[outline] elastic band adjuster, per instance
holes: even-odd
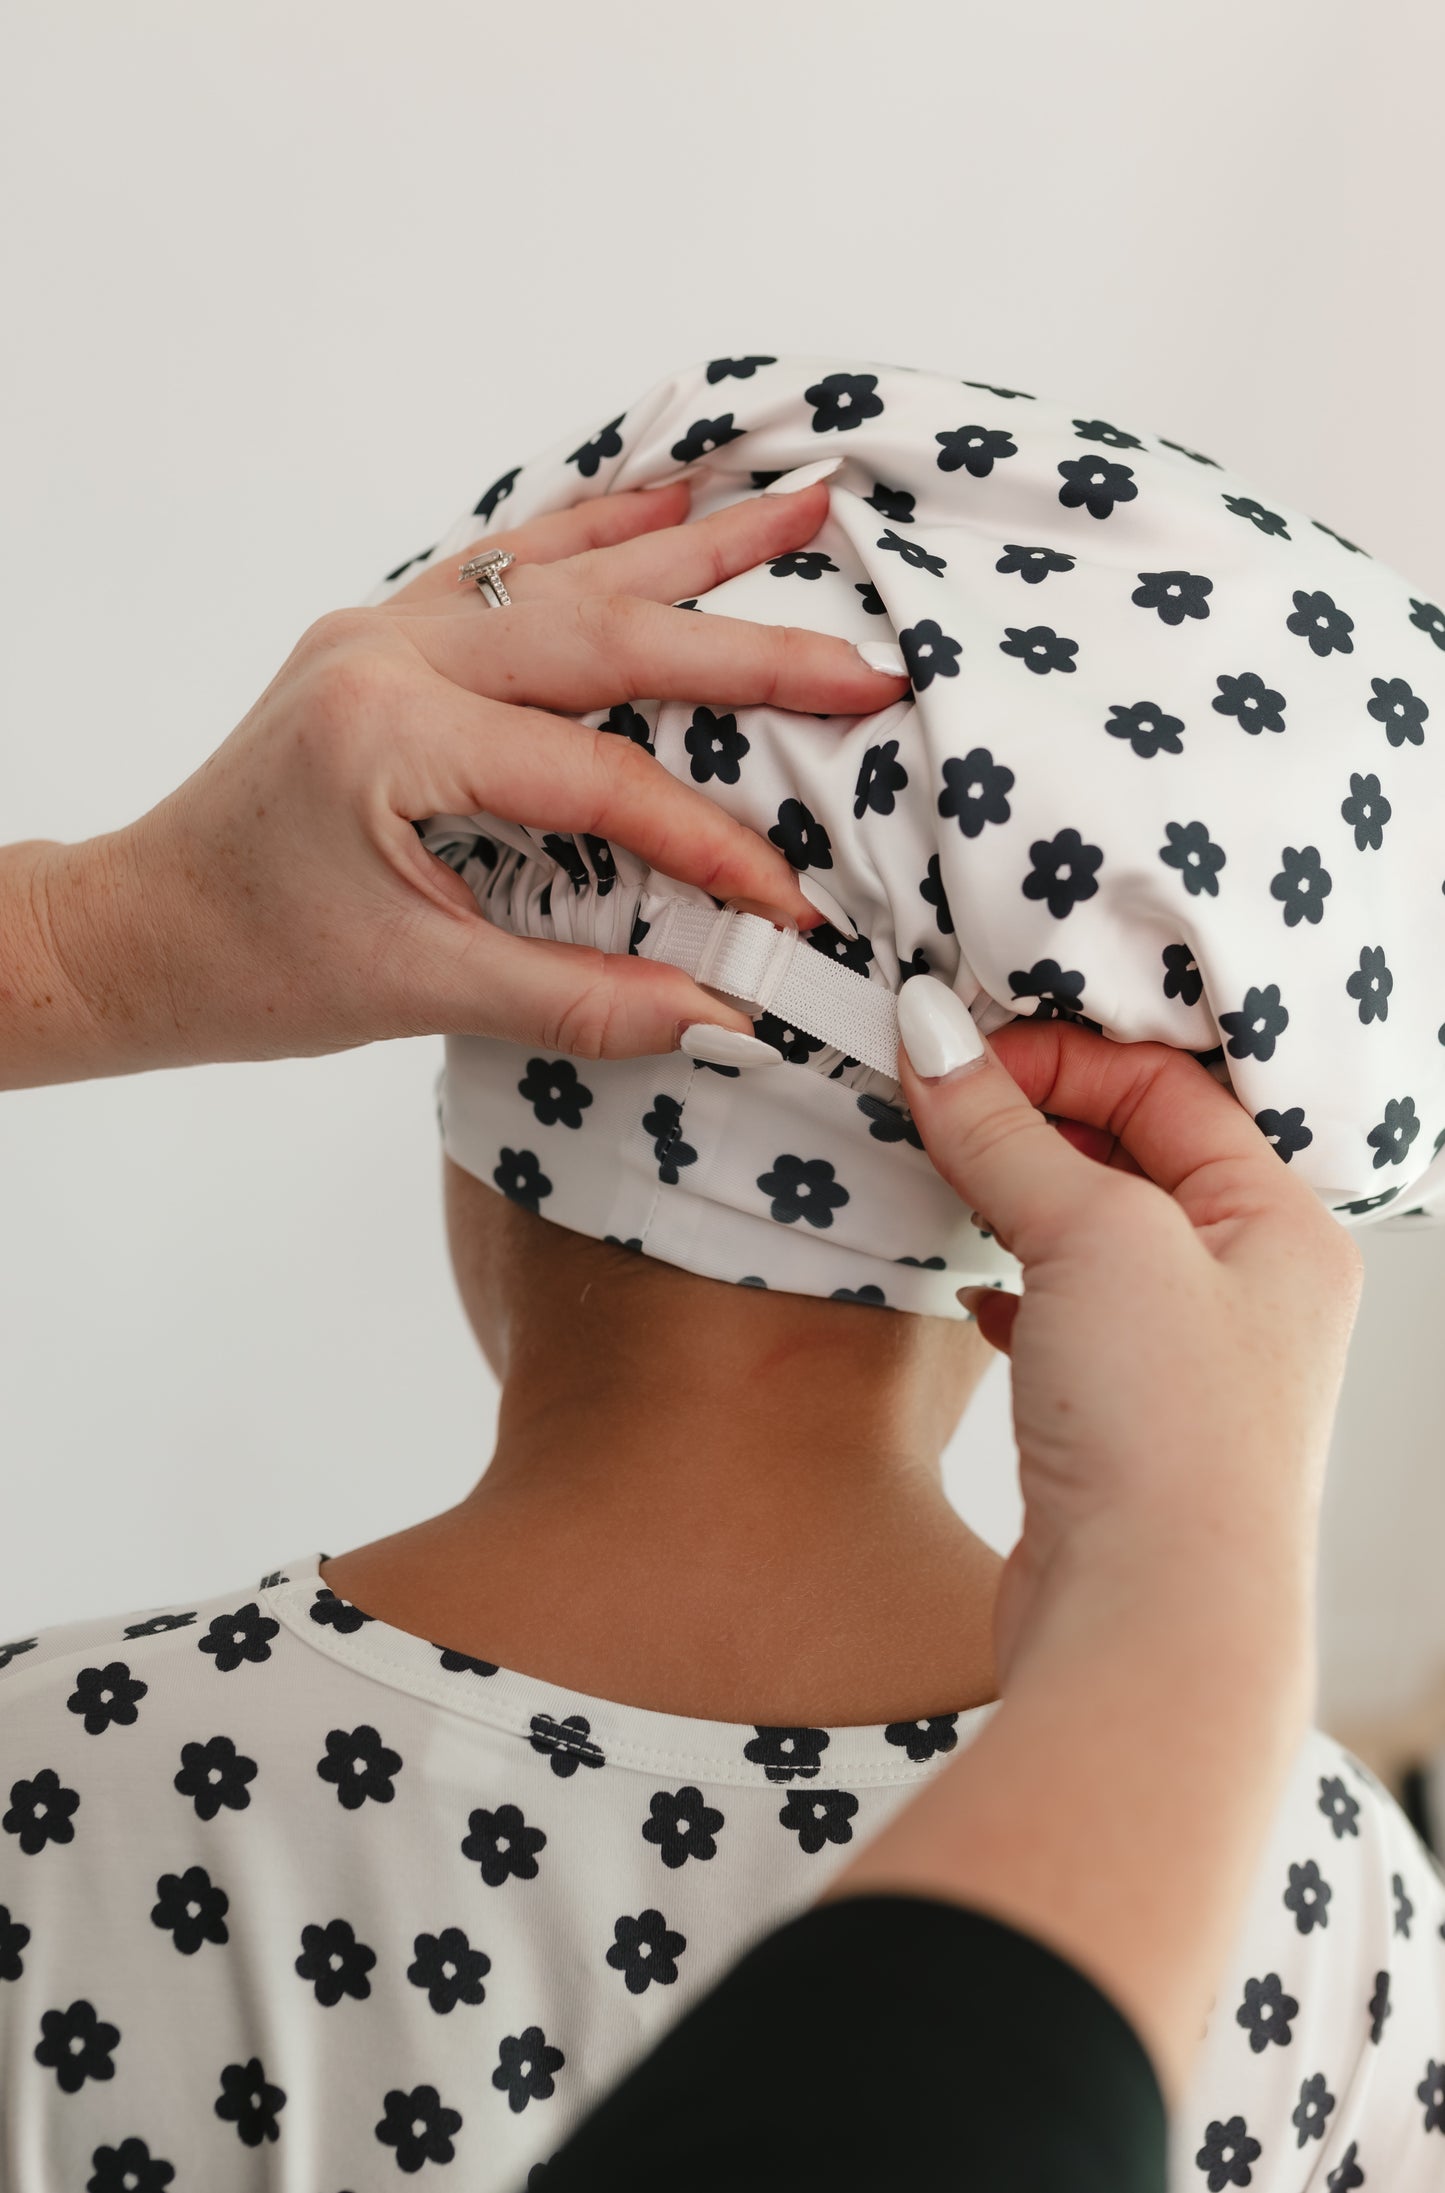
[[[766,1011],[787,972],[800,938],[796,927],[777,925],[760,916],[726,907],[717,914],[714,927],[699,957],[694,979],[723,992],[756,1018]]]

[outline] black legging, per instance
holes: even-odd
[[[888,2189],[970,2188],[970,2193],[1163,2193],[1166,2160],[1164,2108],[1157,2078],[1134,2030],[1112,2003],[1074,1967],[1028,1935],[966,1908],[919,1896],[872,1895],[823,1904],[782,1926],[744,1956],[593,2111],[537,2179],[548,2193],[828,2193],[888,2193]]]

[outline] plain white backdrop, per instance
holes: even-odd
[[[184,777],[241,717],[309,622],[433,540],[495,475],[568,429],[607,418],[674,364],[730,351],[836,350],[1040,390],[1207,451],[1395,564],[1433,600],[1445,593],[1439,417],[1442,19],[1432,0],[1218,0],[1206,13],[1146,0],[1043,0],[1011,10],[959,0],[698,0],[539,0],[522,12],[460,0],[250,0],[244,9],[11,0],[0,33],[3,158],[0,838],[80,837],[127,822]],[[322,1061],[141,1076],[0,1098],[0,1637],[52,1620],[227,1588],[304,1549],[340,1550],[458,1498],[489,1453],[494,1394],[454,1302],[441,1233],[432,1087],[441,1045],[416,1041]],[[1410,1695],[1444,1667],[1441,1307],[1445,1237],[1375,1238],[1337,1441],[1325,1565],[1325,1710],[1351,1714]],[[958,1504],[1000,1545],[1016,1528],[1006,1370],[997,1365],[948,1459]]]

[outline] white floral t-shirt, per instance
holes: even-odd
[[[883,1727],[773,1728],[709,1722],[583,1697],[401,1632],[333,1596],[311,1555],[222,1600],[58,1628],[0,1648],[0,2185],[5,2193],[367,2193],[422,2173],[445,2193],[512,2193],[546,2186],[546,2162],[598,2098],[746,1948],[810,1902],[865,1838],[982,1726],[991,1708]],[[1445,2181],[1445,1883],[1391,1799],[1338,1745],[1315,1733],[1302,1747],[1172,2140],[1174,2192],[1438,2193]]]

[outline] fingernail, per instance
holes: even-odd
[[[784,474],[760,492],[765,496],[780,496],[801,491],[829,477],[838,470],[845,458],[840,454],[804,465]]]
[[[898,997],[899,1039],[915,1072],[926,1082],[952,1077],[984,1062],[988,1055],[984,1040],[967,1008],[951,989],[934,977],[919,975],[907,981]]]
[[[780,1051],[758,1038],[714,1024],[694,1023],[684,1029],[680,1038],[680,1048],[689,1056],[700,1061],[717,1065],[750,1066],[776,1065],[782,1063]]]
[[[868,667],[889,677],[899,678],[908,676],[907,666],[900,649],[891,643],[871,640],[855,644],[857,652]]]
[[[679,484],[690,484],[689,475],[684,473],[674,475],[667,479],[647,483],[638,491],[644,493],[660,492],[665,489],[673,487]]]
[[[806,872],[798,875],[796,880],[799,891],[831,925],[849,940],[856,939],[859,931],[836,899]]]

